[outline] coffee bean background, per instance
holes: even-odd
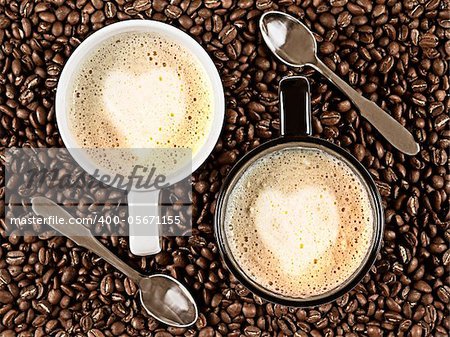
[[[164,238],[163,252],[153,257],[141,258],[130,255],[126,237],[104,235],[101,241],[122,258],[146,273],[160,271],[171,274],[189,286],[199,303],[200,317],[194,326],[184,329],[167,327],[158,323],[143,311],[136,296],[136,285],[96,256],[61,237],[6,236],[2,228],[0,251],[0,336],[83,336],[96,337],[111,336],[202,337],[226,335],[232,337],[286,336],[305,337],[449,336],[450,320],[448,308],[450,301],[450,234],[448,149],[450,144],[449,113],[450,3],[444,0],[303,0],[205,0],[154,0],[116,1],[86,0],[18,1],[0,0],[0,139],[2,160],[5,147],[63,147],[55,120],[54,105],[55,90],[62,67],[75,48],[92,32],[119,20],[148,19],[163,21],[179,27],[197,39],[210,54],[221,74],[226,96],[226,116],[221,138],[208,160],[193,176],[193,236]],[[372,270],[354,290],[333,303],[309,309],[293,309],[268,303],[250,293],[232,277],[221,262],[213,236],[213,217],[216,197],[224,177],[235,162],[251,149],[279,134],[277,83],[283,76],[295,73],[306,75],[311,81],[314,134],[338,144],[354,154],[373,175],[383,199],[386,221],[383,248]],[[347,99],[315,71],[289,69],[273,58],[263,44],[258,29],[258,20],[262,12],[273,9],[286,11],[302,19],[315,33],[321,56],[325,63],[352,85],[389,112],[412,132],[422,148],[414,157],[404,155],[392,147],[361,116]],[[4,167],[0,179],[0,216],[4,216]]]

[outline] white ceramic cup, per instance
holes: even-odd
[[[168,179],[172,184],[191,175],[207,158],[213,149],[219,137],[223,124],[225,103],[222,83],[215,65],[204,49],[191,37],[177,28],[160,22],[147,20],[129,20],[112,24],[94,33],[79,45],[67,62],[61,74],[57,87],[55,107],[58,127],[63,141],[74,160],[86,171],[92,175],[98,167],[83,151],[77,150],[79,146],[69,127],[68,118],[68,111],[69,103],[73,96],[72,87],[73,76],[89,55],[103,42],[116,35],[131,32],[151,32],[161,35],[178,42],[198,58],[210,80],[213,91],[213,103],[214,107],[210,131],[203,146],[193,155],[191,164],[188,169],[177,172],[175,177]],[[128,202],[129,216],[134,219],[138,216],[157,216],[159,212],[159,191],[147,191],[132,189],[128,193]],[[158,253],[161,249],[159,235],[155,236],[155,230],[158,234],[158,228],[148,228],[148,235],[142,235],[142,227],[139,231],[140,235],[132,235],[138,232],[136,226],[142,226],[132,222],[129,229],[130,241],[130,249],[133,254],[144,256]]]

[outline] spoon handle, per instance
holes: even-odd
[[[401,151],[409,155],[414,155],[418,153],[420,149],[411,133],[397,121],[373,102],[367,99],[360,94],[331,70],[320,60],[316,58],[316,62],[311,64],[311,66],[320,72],[339,88],[342,92],[346,94],[350,99],[358,108],[362,116],[368,120],[392,145]]]
[[[36,214],[48,219],[58,219],[58,221],[47,221],[47,224],[79,245],[93,252],[115,267],[135,282],[138,283],[142,276],[142,275],[125,263],[102,244],[93,236],[89,229],[78,223],[74,219],[66,210],[51,200],[44,197],[34,197],[31,201],[33,210]]]

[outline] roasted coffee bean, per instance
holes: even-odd
[[[70,266],[66,268],[65,268],[62,274],[61,278],[61,282],[64,284],[68,284],[74,280],[77,274],[77,270],[74,267]]]
[[[24,263],[26,258],[24,253],[21,251],[11,251],[6,254],[6,263],[12,266],[16,266],[21,265]]]
[[[242,304],[238,303],[234,303],[227,307],[227,311],[232,318],[240,314],[242,308]]]
[[[88,331],[87,336],[90,337],[105,337],[105,335],[98,329],[92,329]]]
[[[414,285],[414,289],[415,289],[423,293],[431,293],[432,289],[430,285],[424,281],[422,280],[418,280]]]
[[[341,117],[339,113],[335,112],[325,112],[321,114],[320,119],[323,125],[332,126],[333,126],[339,123]]]
[[[0,290],[0,303],[5,304],[9,304],[13,302],[14,298],[12,294],[9,291],[5,290]]]
[[[235,26],[233,25],[228,25],[224,27],[219,34],[219,38],[224,45],[231,43],[236,37],[237,35],[237,30]]]
[[[100,291],[102,295],[107,296],[111,295],[114,289],[114,283],[112,275],[106,275],[102,280],[100,284]]]

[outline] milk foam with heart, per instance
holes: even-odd
[[[249,167],[233,188],[229,196],[225,217],[225,229],[228,244],[237,262],[248,276],[259,284],[271,291],[286,296],[298,298],[316,296],[333,289],[347,280],[358,268],[364,260],[369,249],[373,232],[373,214],[368,192],[361,180],[345,163],[318,149],[290,148],[276,151],[259,159]]]
[[[194,156],[205,142],[210,129],[212,116],[214,109],[213,88],[205,69],[195,56],[178,42],[159,34],[148,32],[132,32],[118,35],[106,40],[92,53],[87,58],[74,76],[73,85],[73,95],[70,103],[69,123],[80,147],[101,148],[190,148]],[[104,165],[112,165],[111,161]]]

